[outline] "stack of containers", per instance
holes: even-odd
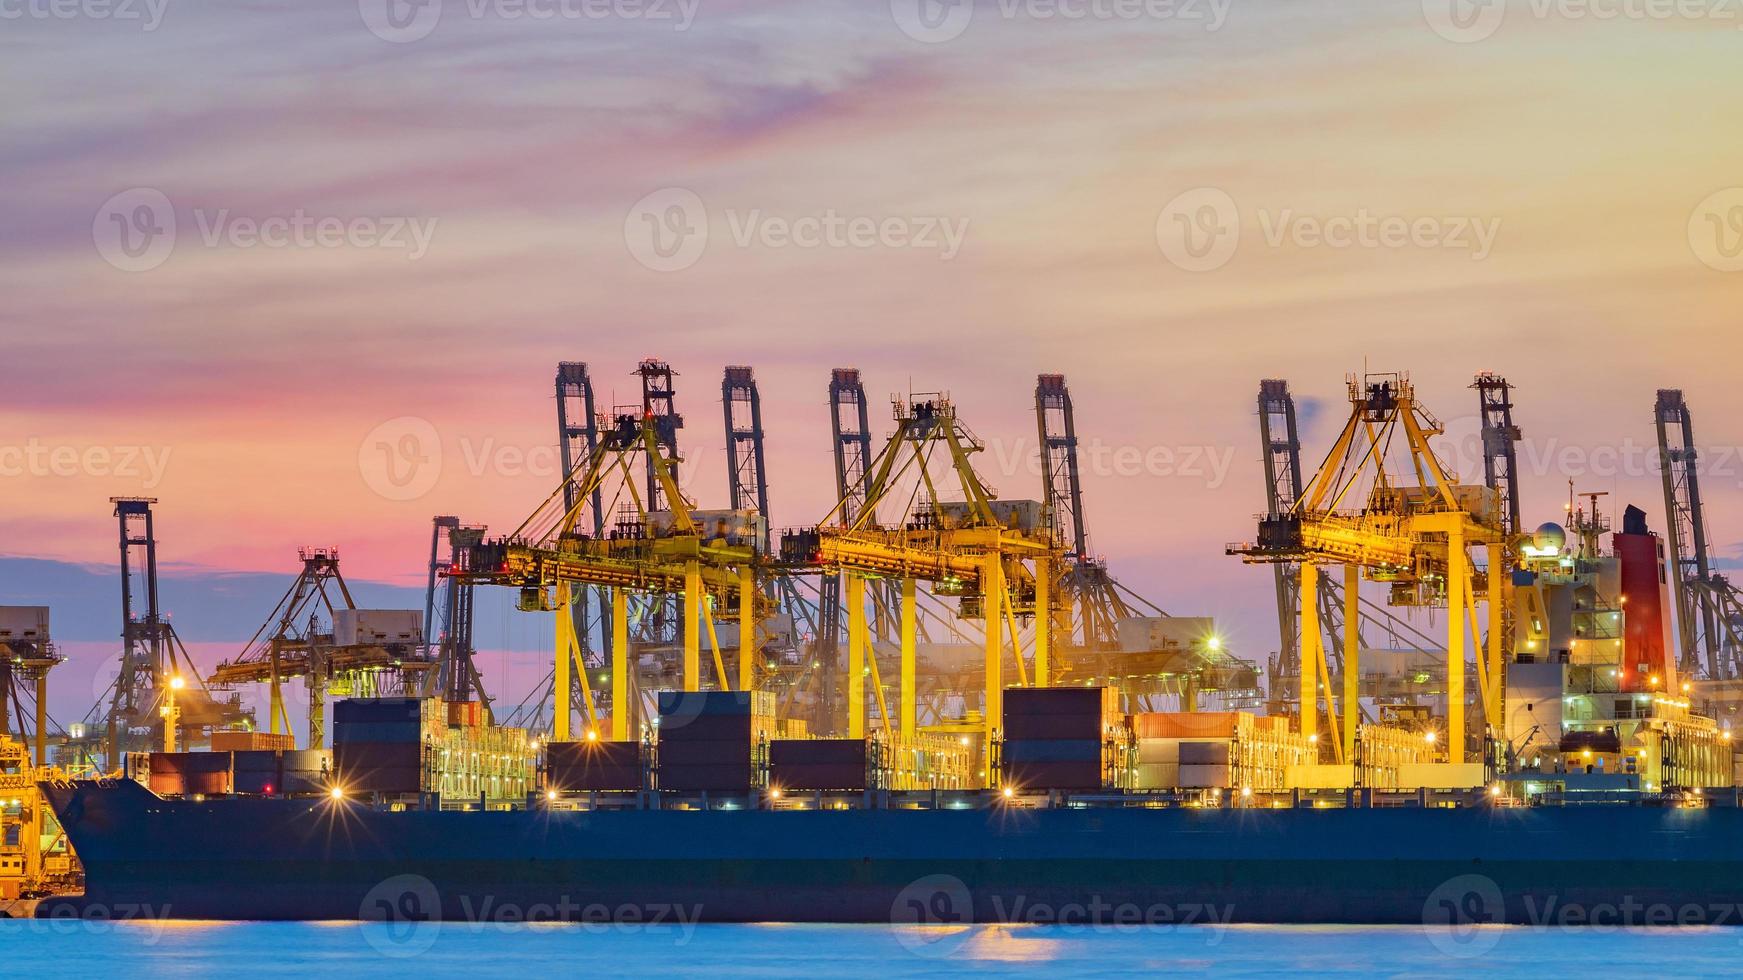
[[[1130,735],[1120,711],[1118,689],[1111,687],[1073,687],[1069,688],[1014,688],[1004,691],[1002,768],[1005,784],[1026,791],[1094,791],[1118,784],[1117,774]]]
[[[772,741],[769,747],[770,785],[784,791],[856,791],[873,788],[871,773],[873,762],[869,740],[844,738],[820,739],[783,739]]]
[[[174,753],[154,752],[149,754],[148,788],[160,796],[228,795],[233,790],[232,754],[228,752],[182,752]]]
[[[1288,718],[1256,716],[1246,712],[1192,712],[1188,713],[1139,713],[1130,718],[1137,745],[1138,762],[1134,786],[1139,789],[1203,789],[1244,787],[1264,791],[1285,789],[1288,768],[1310,760],[1312,746],[1305,738],[1290,731]]]
[[[234,791],[239,794],[297,796],[327,793],[331,783],[331,754],[321,750],[287,751],[254,750],[233,752]]]
[[[546,763],[546,790],[559,793],[592,792],[624,792],[640,790],[643,786],[642,744],[635,741],[595,741],[553,742],[547,746]]]
[[[754,756],[759,745],[776,734],[774,693],[763,692],[663,692],[659,693],[658,758],[659,788],[664,791],[691,792],[748,793],[758,783],[759,767]]]
[[[433,699],[403,698],[343,700],[335,703],[334,764],[337,784],[347,793],[399,795],[425,792],[430,757],[425,748],[442,740],[446,734],[445,702]]]

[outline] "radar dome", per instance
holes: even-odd
[[[1533,534],[1533,547],[1541,554],[1548,554],[1559,553],[1564,547],[1566,543],[1566,531],[1560,524],[1549,522],[1539,526]]]

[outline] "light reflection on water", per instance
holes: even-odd
[[[498,975],[505,971],[542,980],[577,976],[817,977],[830,976],[926,977],[948,972],[985,976],[1034,974],[1054,978],[1211,971],[1230,978],[1293,973],[1342,976],[1423,976],[1518,975],[1715,974],[1732,972],[1743,953],[1743,930],[1712,927],[1598,930],[1499,927],[1431,933],[1411,927],[1291,926],[1124,926],[985,925],[958,927],[779,925],[624,926],[423,924],[419,929],[347,922],[285,923],[0,921],[0,947],[9,977],[107,975],[122,967],[130,977],[308,976],[311,970],[340,971],[344,980]]]

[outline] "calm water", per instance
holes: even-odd
[[[5,975],[23,977],[123,975],[137,977],[337,976],[347,980],[372,977],[498,976],[511,973],[536,980],[577,976],[820,977],[841,976],[918,977],[950,972],[984,975],[1107,976],[1213,970],[1220,976],[1244,977],[1296,972],[1324,975],[1422,976],[1487,974],[1584,977],[1736,974],[1743,961],[1743,930],[1721,928],[1585,931],[1520,927],[1426,934],[1421,928],[1275,927],[1095,929],[1065,926],[983,926],[956,930],[853,926],[727,926],[667,927],[427,925],[414,929],[378,924],[202,924],[138,922],[118,925],[0,921],[0,956]]]

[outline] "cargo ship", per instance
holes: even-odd
[[[1171,618],[1089,613],[1106,571],[1063,549],[1047,503],[998,500],[967,465],[977,445],[945,398],[895,402],[897,432],[874,468],[885,476],[941,445],[966,499],[911,502],[879,475],[856,510],[770,542],[758,512],[639,511],[611,532],[585,530],[588,493],[558,493],[517,533],[494,541],[473,533],[441,572],[453,587],[512,586],[522,608],[558,613],[550,729],[498,727],[461,684],[439,696],[338,701],[331,752],[249,743],[226,752],[130,754],[126,778],[43,781],[41,788],[84,867],[84,894],[46,901],[37,914],[235,919],[964,922],[1092,922],[1728,924],[1743,916],[1743,817],[1731,731],[1695,710],[1670,637],[1664,546],[1634,507],[1613,535],[1595,496],[1557,523],[1522,532],[1508,455],[1484,486],[1457,483],[1426,442],[1439,428],[1401,375],[1350,379],[1351,416],[1319,476],[1275,492],[1254,541],[1229,545],[1228,554],[1274,566],[1296,694],[1273,671],[1272,714],[1198,710],[1226,664],[1215,633],[1131,659],[1090,622],[1155,636]],[[841,717],[797,712],[807,676],[755,641],[774,617],[757,577],[823,576],[848,627]],[[1401,699],[1369,689],[1358,625],[1364,582],[1384,586],[1390,605],[1445,610],[1446,646]],[[947,687],[952,711],[920,723],[916,583],[982,626],[984,663]],[[573,475],[581,488],[645,462],[668,502],[682,501],[659,412],[619,416]],[[588,622],[582,589],[597,590],[610,697],[595,697],[569,650]],[[1486,453],[1514,439],[1505,383],[1483,375]],[[651,649],[627,638],[632,598],[650,622],[682,622]],[[644,703],[640,660],[667,655],[675,687]],[[884,656],[900,662],[889,708],[867,607],[888,621]],[[1413,487],[1379,462],[1394,436],[1409,448]],[[1320,589],[1321,568],[1343,571],[1342,595]],[[1085,674],[1088,650],[1127,663]],[[904,509],[880,520],[872,504],[887,494]],[[721,643],[715,613],[736,620],[737,636]],[[1154,710],[1172,680],[1179,711]],[[588,727],[572,738],[577,687]],[[1345,629],[1321,628],[1341,602]]]
[[[766,699],[733,691],[663,694],[659,745],[588,740],[541,748],[540,788],[511,805],[483,794],[456,807],[432,791],[430,712],[414,699],[340,702],[338,734],[371,739],[363,754],[340,746],[317,794],[199,783],[218,792],[161,796],[136,779],[63,781],[42,787],[85,866],[85,894],[44,903],[37,914],[269,920],[351,919],[513,921],[522,919],[955,923],[1066,920],[1088,922],[1534,922],[1548,908],[1627,909],[1628,920],[1670,909],[1680,922],[1728,922],[1743,905],[1743,815],[1735,789],[1636,795],[1594,806],[1524,806],[1496,786],[1456,791],[1253,789],[1260,772],[1237,746],[1256,721],[1233,719],[1230,738],[1133,739],[1137,729],[1203,736],[1228,718],[1121,716],[1109,689],[1008,689],[998,789],[888,789],[911,776],[891,760],[911,750],[864,739],[770,740]],[[1112,786],[1135,768],[1132,745],[1171,741],[1181,763],[1175,782],[1236,782],[1206,789],[1161,791]],[[385,744],[410,745],[406,766],[392,766]]]

